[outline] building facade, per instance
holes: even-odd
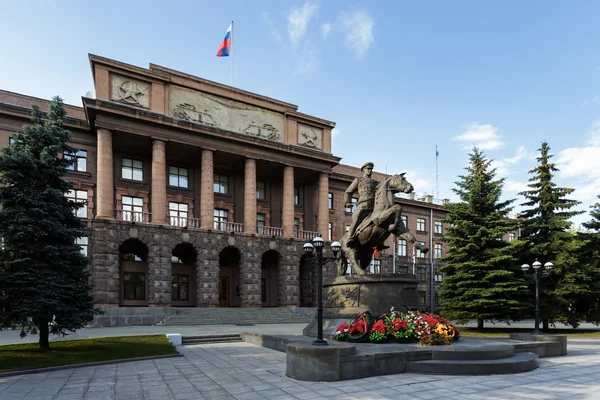
[[[74,159],[68,178],[75,184],[69,196],[87,203],[77,214],[88,222],[89,235],[78,241],[89,258],[96,305],[103,307],[316,307],[317,288],[315,264],[304,260],[301,246],[320,233],[326,241],[339,240],[350,225],[353,209],[344,207],[344,192],[352,180],[362,172],[357,168],[339,163],[341,159],[330,152],[333,122],[298,112],[297,106],[152,64],[146,69],[93,55],[89,57],[96,95],[82,97],[82,107],[66,106],[68,117],[64,124],[72,133],[72,145],[80,151],[62,156]],[[388,273],[413,271],[420,281],[419,296],[424,310],[435,305],[436,284],[441,280],[435,260],[446,253],[441,239],[445,206],[430,196],[411,196],[396,199],[402,206],[405,224],[414,235],[432,249],[427,255],[414,250],[411,243],[391,237],[387,249],[372,264],[371,273]],[[13,132],[21,131],[30,118],[31,103],[46,111],[48,101],[0,90],[0,145],[8,146]],[[326,265],[325,275],[333,276],[336,268]],[[373,172],[373,179],[382,180],[386,175]]]

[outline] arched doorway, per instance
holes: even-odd
[[[241,253],[235,246],[229,246],[224,248],[219,255],[219,307],[239,307],[241,304],[241,299],[240,295],[241,291],[240,268]]]
[[[197,255],[196,251],[192,245],[188,243],[179,243],[172,251],[172,288],[171,292],[172,306],[196,306],[197,302],[197,297],[196,290],[197,286],[196,279],[196,261]]]
[[[308,259],[306,255],[303,255],[300,261],[300,269],[299,267],[300,275],[300,307],[316,307],[316,295],[317,277],[316,264],[313,260]]]
[[[276,250],[269,250],[263,254],[261,266],[261,298],[263,307],[277,307],[279,304],[279,292],[280,288],[279,281],[279,267],[281,256]]]
[[[148,248],[144,243],[137,239],[128,239],[119,246],[120,276],[119,304],[122,306],[148,306],[148,291],[149,287],[148,280],[149,276],[148,265]]]

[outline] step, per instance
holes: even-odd
[[[450,346],[439,346],[432,350],[432,360],[491,360],[508,358],[514,355],[514,347],[510,345],[499,345],[491,345],[479,346],[475,345],[463,346],[458,345]]]
[[[515,374],[534,370],[538,368],[539,364],[538,356],[533,353],[517,353],[507,358],[483,360],[450,360],[438,359],[408,362],[406,366],[406,373],[412,373],[450,375],[483,375],[506,374]]]
[[[239,342],[243,340],[239,334],[222,334],[220,335],[210,335],[190,336],[186,336],[182,337],[182,345],[199,344],[219,343],[230,342]]]

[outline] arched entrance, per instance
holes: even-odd
[[[172,288],[171,292],[172,306],[196,306],[197,302],[197,297],[196,290],[197,286],[196,279],[196,262],[197,254],[193,246],[188,243],[179,243],[172,251]]]
[[[122,306],[148,306],[149,273],[148,268],[148,248],[144,243],[137,239],[128,239],[119,246],[120,273],[119,276],[120,287],[119,294],[119,304]]]
[[[241,299],[240,295],[241,291],[240,268],[241,252],[235,247],[229,246],[224,248],[219,255],[219,307],[239,307],[241,304]]]
[[[316,290],[317,282],[316,262],[309,260],[306,255],[303,255],[300,261],[300,269],[299,267],[300,275],[300,307],[316,307],[316,298],[317,294]]]
[[[263,254],[261,266],[261,298],[263,307],[277,307],[279,304],[279,291],[280,287],[279,282],[279,267],[281,256],[276,250],[269,250]]]

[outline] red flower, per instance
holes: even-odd
[[[383,321],[384,320],[378,320],[373,326],[371,330],[371,333],[376,332],[378,332],[382,334],[385,334],[386,325],[385,324]]]
[[[430,315],[423,313],[422,316],[425,321],[429,326],[432,330],[438,323],[438,320],[437,320],[433,317]]]
[[[340,324],[336,330],[336,332],[345,333],[346,331],[349,327],[347,323],[348,322],[343,322],[345,323]]]
[[[394,331],[405,330],[407,330],[408,329],[407,322],[406,320],[401,319],[397,319],[391,323],[394,329]]]
[[[361,316],[354,322],[350,325],[349,329],[348,334],[352,335],[356,335],[356,334],[360,335],[365,333],[367,329],[367,323],[365,319]]]

